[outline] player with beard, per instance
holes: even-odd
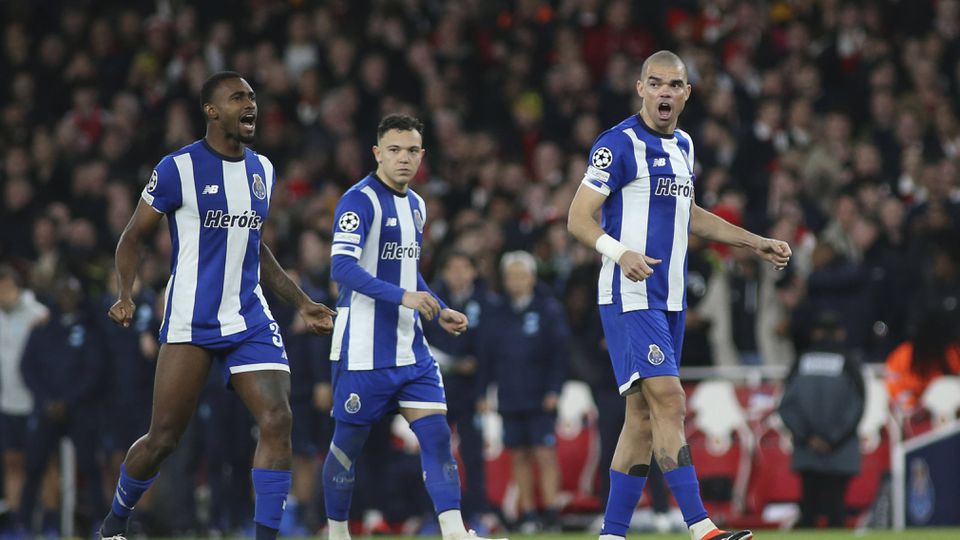
[[[201,103],[207,126],[205,137],[163,158],[154,170],[135,211],[119,241],[115,255],[119,286],[118,298],[107,314],[113,322],[128,327],[135,312],[132,291],[144,240],[150,238],[163,216],[167,216],[173,248],[171,275],[166,290],[165,308],[160,330],[161,345],[156,368],[152,416],[148,432],[131,446],[123,463],[111,510],[100,528],[101,538],[123,538],[133,506],[156,478],[162,461],[174,450],[196,408],[200,393],[215,360],[222,371],[224,383],[238,394],[253,415],[260,433],[253,461],[252,479],[255,496],[256,540],[275,540],[291,482],[291,445],[290,372],[282,337],[262,293],[261,281],[285,301],[293,305],[313,333],[330,333],[335,312],[311,300],[286,274],[261,238],[261,227],[266,219],[277,176],[271,161],[246,147],[253,142],[257,116],[256,96],[250,85],[236,72],[220,72],[211,76],[202,86]]]

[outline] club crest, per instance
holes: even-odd
[[[262,200],[266,198],[267,193],[265,184],[262,178],[257,172],[252,175],[253,180],[252,185],[252,189],[254,194],[257,198]]]
[[[347,413],[352,414],[356,414],[360,410],[361,406],[361,402],[358,394],[352,392],[344,404],[344,407]]]
[[[659,347],[659,346],[655,344],[649,345],[649,349],[647,358],[649,363],[653,365],[659,365],[663,363],[665,359],[665,355]]]

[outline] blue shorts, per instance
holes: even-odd
[[[25,447],[26,434],[29,415],[13,415],[0,413],[0,451],[15,450],[23,451]]]
[[[395,413],[399,408],[430,409],[446,411],[446,402],[442,379],[436,361],[431,358],[429,361],[406,366],[357,371],[347,370],[344,362],[332,362],[333,406],[332,414],[335,420],[354,424],[365,425],[375,423],[388,414]]]
[[[542,411],[531,411],[529,412],[500,412],[503,424],[503,443],[506,448],[554,447],[556,443],[555,427],[556,415]]]
[[[622,312],[619,304],[599,306],[604,333],[616,378],[620,394],[625,395],[634,392],[631,388],[637,380],[658,376],[679,376],[679,361],[684,334],[685,312],[648,309]]]
[[[220,362],[223,375],[224,384],[229,387],[230,377],[235,374],[253,371],[276,370],[290,372],[289,364],[279,326],[275,321],[266,325],[223,337],[218,340],[195,345],[201,347],[211,353]]]

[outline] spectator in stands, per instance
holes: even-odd
[[[886,361],[886,386],[891,398],[901,411],[908,415],[916,411],[925,388],[935,379],[946,374],[960,374],[960,344],[951,321],[940,313],[932,312],[921,320],[914,331],[912,339],[902,344],[891,352]]]
[[[490,324],[490,317],[499,304],[499,299],[479,280],[473,260],[464,253],[453,251],[446,254],[441,265],[440,279],[431,286],[440,298],[445,298],[450,307],[465,314],[469,320],[469,329],[458,337],[450,336],[437,325],[424,324],[424,332],[442,372],[447,400],[447,420],[456,430],[459,442],[458,447],[466,475],[462,506],[465,519],[476,527],[480,522],[480,518],[490,510],[486,501],[486,488],[483,451],[483,434],[476,409],[478,385],[477,380],[479,337]]]
[[[485,411],[488,407],[484,397],[487,386],[495,382],[498,389],[498,410],[503,419],[505,446],[511,450],[513,477],[519,489],[521,518],[519,529],[524,532],[532,532],[544,527],[555,531],[559,526],[559,506],[560,472],[556,454],[555,420],[560,392],[565,379],[569,352],[569,329],[561,306],[548,290],[537,285],[536,261],[531,254],[522,251],[505,253],[500,264],[506,298],[500,308],[489,314],[490,322],[481,338],[478,410]],[[539,472],[540,496],[544,511],[542,521],[536,510],[533,467],[535,462]]]
[[[836,312],[821,312],[811,326],[809,345],[794,364],[786,380],[784,393],[779,408],[780,416],[793,436],[794,450],[792,458],[792,469],[800,474],[802,479],[801,517],[799,523],[800,527],[815,527],[819,517],[825,516],[829,527],[843,527],[846,511],[844,499],[849,482],[860,470],[861,460],[857,428],[865,406],[865,389],[859,364],[849,352],[846,343],[846,332]]]
[[[2,264],[0,268],[0,454],[3,482],[0,486],[0,500],[5,501],[8,509],[15,513],[20,507],[20,493],[24,484],[25,450],[25,437],[28,419],[34,408],[32,396],[23,379],[20,368],[24,349],[31,332],[36,325],[45,323],[49,315],[49,310],[37,300],[33,292],[20,286],[20,277],[10,265]]]

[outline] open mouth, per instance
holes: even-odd
[[[658,106],[657,110],[659,118],[663,120],[669,119],[672,113],[672,105],[666,102],[661,102]]]
[[[240,125],[249,130],[253,130],[255,126],[256,118],[256,113],[246,113],[240,116]]]

